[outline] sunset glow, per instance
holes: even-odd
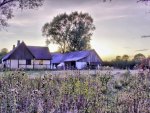
[[[4,48],[12,49],[12,45],[15,44],[17,40],[25,41],[28,45],[45,46],[45,37],[42,36],[42,30],[41,32],[42,27],[46,22],[50,22],[57,15],[64,12],[69,13],[76,11],[81,12],[86,12],[90,14],[94,20],[94,24],[96,28],[91,39],[91,44],[92,48],[96,50],[100,56],[104,59],[109,59],[113,58],[117,55],[122,55],[127,54],[130,56],[140,53],[144,54],[148,56],[150,52],[150,47],[149,43],[150,39],[149,37],[140,38],[143,36],[150,35],[149,28],[150,30],[150,12],[149,14],[150,7],[142,3],[137,3],[136,0],[121,0],[104,3],[97,0],[88,1],[84,0],[83,1],[77,0],[72,0],[68,2],[68,0],[64,0],[60,6],[60,0],[46,0],[45,4],[37,10],[23,11],[17,11],[14,18],[9,21],[10,27],[6,28],[7,30],[0,31],[0,49]],[[58,47],[57,45],[50,44],[49,47],[50,51],[53,52],[57,51]]]

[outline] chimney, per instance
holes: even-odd
[[[20,40],[17,41],[17,46],[21,45],[20,44]]]
[[[13,49],[15,49],[15,45],[13,45]]]

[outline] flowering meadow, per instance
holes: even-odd
[[[11,72],[4,72],[0,76],[0,113],[150,113],[150,72],[142,72],[133,75],[132,73],[128,72],[121,74],[119,78],[116,79],[111,73],[103,73],[89,74],[82,76],[82,73],[76,73],[76,75],[70,75],[63,77],[53,75],[48,73],[37,77],[29,77],[25,71],[15,71]]]

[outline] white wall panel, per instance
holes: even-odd
[[[84,69],[82,68],[86,67],[87,63],[85,62],[76,62],[76,68],[79,69]]]
[[[11,69],[17,69],[18,67],[18,60],[11,60]]]

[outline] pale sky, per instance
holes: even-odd
[[[4,30],[0,31],[0,49],[5,47],[11,50],[13,44],[16,44],[17,40],[22,40],[28,45],[45,46],[45,37],[42,37],[41,27],[47,22],[52,21],[53,17],[57,15],[65,12],[70,13],[74,11],[82,12],[86,12],[90,14],[93,18],[96,29],[93,34],[91,44],[92,48],[96,50],[102,59],[110,59],[118,55],[129,54],[127,55],[133,56],[138,53],[142,53],[146,55],[150,55],[150,37],[145,38],[141,38],[141,36],[146,35],[150,35],[150,4],[141,3],[137,3],[136,0],[114,0],[111,2],[104,3],[99,0],[46,0],[43,6],[37,9],[33,10],[27,10],[23,11],[19,10],[16,10],[14,18],[9,21],[9,27]],[[57,50],[57,46],[52,44],[49,47],[50,51],[53,52]]]

